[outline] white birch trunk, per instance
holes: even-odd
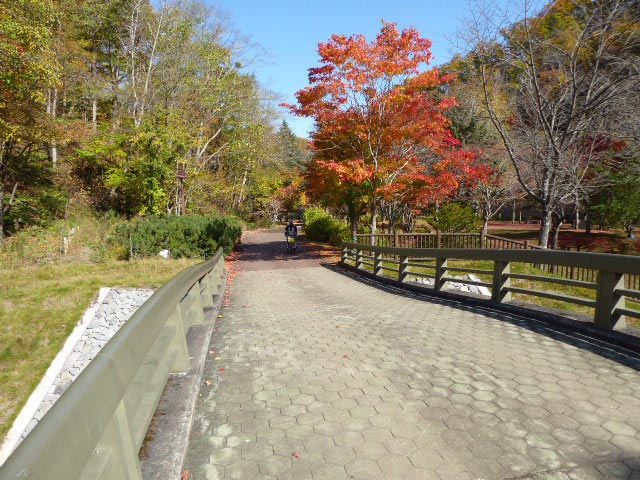
[[[94,132],[97,130],[97,99],[98,98],[94,97],[92,103],[92,128]]]

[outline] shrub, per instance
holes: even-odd
[[[172,258],[210,256],[215,253],[218,247],[222,247],[226,254],[230,252],[242,233],[241,223],[233,217],[181,216],[153,216],[146,219],[122,223],[116,226],[116,235],[115,242],[119,249],[129,248],[136,257],[156,256],[161,250],[166,249],[170,250]]]
[[[469,232],[476,229],[478,222],[478,218],[475,212],[471,206],[464,206],[457,203],[451,203],[442,206],[437,212],[427,217],[429,224],[436,230],[447,233]]]
[[[306,237],[310,240],[318,241],[328,243],[332,245],[340,245],[342,241],[346,241],[350,239],[350,229],[347,224],[330,215],[320,208],[313,207],[306,210],[304,216],[304,229]]]
[[[309,207],[304,211],[303,221],[305,229],[318,218],[328,216],[327,212],[320,208],[316,207]]]

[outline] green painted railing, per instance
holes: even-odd
[[[169,374],[188,371],[191,365],[185,336],[192,325],[204,324],[204,308],[214,306],[213,296],[223,292],[224,259],[221,248],[212,259],[182,271],[159,289],[138,309],[71,385],[0,468],[0,479],[66,480],[83,479],[141,479],[138,454]]]
[[[403,248],[344,242],[342,254],[342,263],[373,274],[385,276],[402,283],[407,281],[409,276],[433,278],[433,289],[440,292],[448,281],[485,287],[491,290],[491,301],[500,303],[510,301],[512,293],[516,293],[551,299],[594,308],[594,323],[597,327],[608,329],[624,327],[624,315],[640,318],[640,310],[626,307],[625,299],[640,299],[640,289],[625,287],[625,276],[640,276],[640,257],[610,254],[558,251],[554,250],[492,249]],[[511,263],[516,263],[592,269],[597,271],[595,281],[576,280],[551,276],[511,272]],[[550,283],[591,290],[595,290],[595,299],[564,294],[556,291],[516,287],[511,284],[512,279],[529,280],[537,285]],[[489,269],[456,267],[448,264],[448,260],[488,261],[493,262],[493,268]],[[450,272],[473,273],[492,280],[482,281],[451,277]]]

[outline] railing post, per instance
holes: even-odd
[[[195,317],[194,315],[193,325],[202,325],[205,323],[204,308],[201,297],[199,288],[199,284],[196,283],[196,285],[192,287],[187,296],[192,296],[193,298],[192,304],[190,308],[194,309]]]
[[[510,262],[499,260],[495,260],[494,263],[493,279],[492,284],[492,300],[498,302],[503,302],[511,300],[511,292],[503,290],[511,285],[511,280],[508,275],[510,272]]]
[[[171,349],[175,349],[176,355],[174,362],[170,369],[171,373],[182,372],[187,372],[191,368],[188,347],[186,341],[186,334],[183,323],[180,306],[177,304],[168,322],[173,323],[173,334],[169,348]]]
[[[434,284],[434,289],[438,291],[444,287],[445,281],[443,281],[443,277],[445,274],[447,266],[447,258],[436,258],[436,264]]]
[[[524,243],[524,249],[527,250],[530,248],[529,245],[529,240],[525,240]]]
[[[400,256],[400,258],[398,266],[398,280],[401,284],[405,279],[408,274],[408,258],[410,257],[404,256]]]
[[[356,269],[361,269],[361,268],[363,265],[362,261],[363,251],[360,247],[356,251],[356,256],[355,265]]]
[[[222,271],[219,265],[223,262],[222,257],[214,268],[209,272],[210,284],[212,291],[213,297],[219,294],[220,287],[222,283]]]
[[[441,232],[439,231],[437,231],[436,236],[436,248],[441,248]]]
[[[341,262],[344,265],[346,265],[346,262],[348,258],[348,249],[347,247],[343,247],[342,251]]]
[[[378,275],[382,274],[383,269],[382,268],[383,254],[375,251],[374,256],[375,256],[374,261],[374,275]]]
[[[594,318],[594,324],[598,327],[610,330],[614,328],[624,328],[626,324],[624,317],[616,312],[616,308],[625,308],[625,296],[616,293],[616,289],[622,289],[625,287],[624,282],[624,274],[613,272],[598,271],[597,284],[596,306]]]
[[[397,231],[394,231],[394,241],[393,246],[395,247],[399,247],[399,236]]]
[[[486,232],[484,228],[481,228],[480,231],[480,248],[483,249],[485,248],[486,234]]]
[[[208,275],[204,275],[198,283],[200,291],[202,305],[205,308],[214,306],[213,299],[213,292],[210,283]]]
[[[203,325],[205,320],[199,288],[199,287],[196,283],[196,286],[191,288],[187,294],[178,305],[186,330],[194,325]]]
[[[121,401],[116,410],[112,421],[112,425],[114,437],[114,444],[110,445],[115,457],[115,463],[119,464],[113,469],[117,471],[120,470],[119,474],[124,474],[125,478],[133,480],[141,480],[142,476],[139,462],[126,411],[123,400]]]

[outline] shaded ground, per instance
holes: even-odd
[[[312,242],[307,242],[303,233],[299,227],[299,234],[297,245],[297,252],[293,254],[287,253],[284,235],[284,227],[282,233],[278,231],[260,232],[248,232],[243,238],[243,242],[237,246],[233,256],[241,263],[241,268],[248,271],[263,270],[275,270],[308,267],[317,267],[321,263],[336,262],[339,258],[339,252],[336,248]]]
[[[192,479],[405,479],[598,478],[617,479],[640,478],[640,360],[631,353],[587,338],[558,331],[535,321],[377,287],[331,267],[332,251],[302,243],[298,255],[286,255],[282,232],[249,234],[237,256],[237,270],[213,335],[185,466]]]

